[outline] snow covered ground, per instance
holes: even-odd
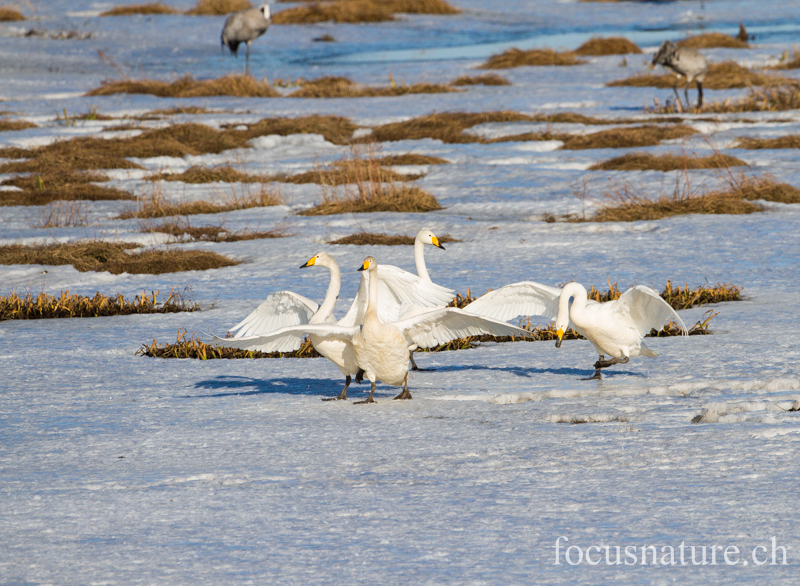
[[[287,205],[193,220],[193,225],[222,222],[230,229],[286,227],[291,238],[170,246],[211,249],[244,262],[234,268],[153,276],[79,272],[70,267],[0,266],[0,291],[135,293],[188,286],[202,313],[0,323],[0,584],[796,584],[800,559],[797,518],[800,436],[800,214],[795,206],[771,204],[769,212],[742,216],[695,216],[626,224],[545,224],[541,215],[582,212],[574,192],[587,177],[591,189],[624,179],[650,195],[674,186],[674,173],[588,173],[588,165],[622,153],[615,150],[556,151],[557,144],[515,143],[451,145],[425,140],[384,144],[384,153],[419,152],[444,157],[453,164],[428,167],[420,185],[438,197],[445,209],[436,213],[311,217],[293,215],[320,199],[316,186],[283,186]],[[688,325],[713,308],[712,336],[657,339],[648,344],[662,356],[610,368],[602,381],[581,381],[597,358],[589,342],[494,344],[467,351],[417,355],[420,365],[437,370],[412,374],[413,401],[392,402],[396,390],[379,384],[376,405],[320,402],[342,389],[339,371],[325,360],[154,360],[134,354],[144,342],[173,342],[178,330],[223,333],[272,291],[286,289],[320,300],[327,284],[327,271],[296,268],[321,249],[336,256],[344,275],[339,314],[356,291],[358,263],[367,255],[411,270],[414,261],[408,247],[330,246],[327,241],[359,231],[413,234],[424,225],[462,240],[425,253],[433,280],[458,291],[478,293],[516,280],[625,286],[730,282],[744,287],[744,301],[681,312]],[[35,22],[0,23],[0,108],[42,128],[0,133],[0,145],[42,144],[58,137],[98,133],[107,121],[64,126],[55,114],[96,111],[116,116],[177,105],[201,105],[220,113],[180,117],[213,125],[268,116],[337,113],[366,126],[447,110],[573,111],[607,117],[629,117],[672,92],[647,88],[604,88],[604,82],[644,71],[648,55],[592,58],[585,66],[502,70],[512,87],[471,87],[462,93],[363,99],[161,99],[150,96],[80,97],[116,72],[98,61],[98,48],[131,74],[167,79],[188,72],[201,79],[239,70],[244,64],[218,52],[222,18],[172,16],[97,18],[112,2],[37,2]],[[800,27],[800,4],[735,0],[636,4],[461,0],[462,16],[412,16],[379,25],[274,26],[252,46],[252,73],[269,79],[345,75],[363,83],[450,81],[508,46],[574,48],[592,36],[622,34],[652,50],[665,38],[706,30],[735,33],[741,19],[757,37],[752,50],[706,50],[711,59],[765,64],[791,48]],[[775,136],[798,131],[798,112],[720,116],[720,123],[691,122],[703,134],[643,151],[722,149],[790,184],[800,186],[797,151],[746,151],[727,148],[739,136]],[[151,170],[235,161],[251,172],[301,171],[346,151],[315,136],[263,137],[241,152],[141,162]],[[0,207],[0,243],[103,238],[158,244],[133,221],[113,220],[126,202],[91,202],[89,227],[39,229],[40,207]],[[27,28],[92,32],[84,42],[20,37]],[[208,199],[215,188],[168,183],[163,188],[176,197]],[[529,131],[531,124],[496,124],[471,130],[489,136]],[[144,194],[143,172],[114,172],[120,186]],[[692,172],[694,186],[713,186],[713,172]],[[737,91],[707,91],[709,101],[742,94]],[[569,125],[564,130],[589,133],[600,128]],[[327,32],[339,42],[312,43]],[[350,396],[361,398],[367,389],[353,385]]]

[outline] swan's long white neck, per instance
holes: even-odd
[[[310,321],[310,323],[325,323],[332,315],[339,295],[341,279],[340,270],[334,259],[331,266],[326,266],[330,271],[330,282],[323,302]]]
[[[424,258],[424,244],[418,235],[416,236],[414,247],[414,255],[417,273],[419,277],[428,282],[432,282],[427,270]]]
[[[366,314],[372,314],[377,316],[378,296],[378,282],[377,267],[373,265],[368,270],[368,302],[366,312]]]
[[[586,290],[582,285],[573,282],[568,284],[563,288],[559,301],[559,323],[562,323],[562,317],[569,317],[574,324],[579,325],[584,315],[587,299],[587,294]],[[569,301],[572,296],[573,300],[571,307]]]

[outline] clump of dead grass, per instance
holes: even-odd
[[[72,227],[87,226],[89,223],[89,211],[84,201],[62,201],[58,200],[46,205],[41,209],[39,222],[35,227],[42,228]]]
[[[359,232],[349,236],[343,237],[330,242],[330,244],[343,245],[358,245],[362,246],[367,245],[395,246],[402,245],[414,245],[415,241],[415,236],[399,235],[388,235],[384,233],[377,233]],[[457,242],[461,242],[448,234],[438,237],[440,243]]]
[[[266,358],[313,358],[320,357],[309,340],[305,340],[297,351],[280,353],[282,352],[265,353],[258,351],[250,351],[238,349],[211,346],[196,338],[195,333],[191,334],[191,339],[187,339],[187,331],[182,329],[178,333],[175,344],[158,344],[155,338],[150,345],[145,344],[137,351],[137,355],[158,358],[189,358],[205,360],[212,359],[243,359]]]
[[[57,266],[62,265],[72,265],[77,271],[105,271],[115,274],[157,274],[195,270],[207,270],[236,265],[240,263],[213,252],[200,250],[147,250],[137,253],[127,252],[140,247],[136,244],[89,240],[82,242],[26,246],[17,244],[0,246],[0,264],[7,265],[28,264]]]
[[[750,46],[747,42],[735,37],[721,33],[713,32],[689,37],[676,42],[675,44],[680,47],[695,49],[720,48],[749,48]]]
[[[767,149],[796,149],[800,148],[800,135],[795,134],[772,138],[740,137],[735,143],[734,148],[748,149],[752,150]]]
[[[212,167],[194,166],[189,167],[186,171],[179,173],[162,173],[150,176],[145,179],[150,180],[178,181],[191,184],[202,184],[216,182],[234,183],[238,182],[245,183],[261,183],[270,181],[270,178],[262,176],[247,174],[235,168],[229,164]]]
[[[107,11],[101,13],[99,16],[104,17],[114,16],[143,15],[178,14],[178,11],[160,2],[144,3],[146,4],[119,6]]]
[[[0,132],[7,131],[15,131],[39,127],[36,124],[25,120],[12,120],[5,118],[0,119]]]
[[[446,93],[458,91],[446,85],[427,83],[419,83],[410,85],[402,84],[398,85],[393,83],[386,87],[363,86],[343,77],[326,76],[321,78],[310,80],[300,80],[301,88],[292,93],[287,97],[300,98],[350,98],[373,97],[385,97],[427,93]]]
[[[159,181],[155,180],[151,182],[152,188],[144,197],[137,199],[136,207],[127,210],[118,216],[119,219],[126,219],[137,218],[141,219],[160,218],[171,216],[185,216],[201,214],[215,214],[238,210],[279,205],[283,204],[283,196],[279,190],[262,184],[258,190],[252,190],[246,184],[241,187],[241,191],[236,191],[235,187],[231,185],[231,193],[218,193],[220,201],[214,202],[205,200],[193,201],[171,201],[164,196]]]
[[[327,115],[311,115],[303,117],[293,118],[282,117],[266,118],[249,126],[245,134],[248,139],[266,135],[274,135],[287,136],[293,134],[318,134],[323,136],[326,141],[339,145],[346,145],[350,143],[354,131],[358,128],[350,119],[339,116]]]
[[[204,16],[221,16],[253,7],[248,0],[198,0],[196,7],[186,12],[187,15]]]
[[[467,86],[474,85],[497,86],[508,86],[512,84],[507,80],[498,74],[491,73],[477,76],[460,76],[450,83],[451,86]]]
[[[664,172],[682,169],[722,169],[734,166],[747,166],[745,162],[735,157],[719,153],[704,157],[692,156],[685,153],[679,155],[670,153],[659,155],[643,152],[635,152],[616,157],[589,167],[589,171],[608,170],[623,171],[646,170],[655,170]]]
[[[26,20],[22,13],[14,8],[6,6],[0,6],[0,22],[8,22],[21,21]]]
[[[322,202],[313,208],[299,213],[302,215],[328,215],[344,213],[365,213],[382,211],[415,213],[432,211],[442,209],[435,197],[416,186],[395,183],[397,174],[381,165],[379,157],[380,146],[373,142],[364,146],[352,145],[349,155],[324,170],[328,177],[320,185],[322,193]]]
[[[142,225],[142,231],[146,232],[167,234],[181,240],[213,242],[234,242],[247,240],[281,238],[288,236],[287,231],[280,227],[266,231],[245,229],[237,232],[228,231],[223,225],[192,226],[188,218],[177,217],[157,224]]]
[[[597,56],[627,54],[642,54],[641,49],[634,43],[623,37],[609,37],[607,38],[594,38],[582,44],[579,48],[574,51],[575,54],[583,56]]]
[[[3,181],[0,185],[16,187],[20,190],[0,190],[0,206],[9,205],[44,205],[59,200],[69,201],[78,200],[128,200],[134,197],[126,191],[99,185],[95,183],[109,181],[108,176],[96,173],[84,173],[67,170],[51,170],[43,174],[36,174],[12,177]]]
[[[786,79],[773,75],[767,75],[750,70],[733,61],[710,64],[708,73],[703,84],[704,88],[713,90],[742,88],[755,86],[772,85],[783,83]],[[685,87],[686,79],[682,77],[678,78],[677,74],[668,73],[661,75],[647,74],[609,82],[605,86],[612,87],[628,86],[635,87],[653,87],[665,89],[675,87],[677,78],[679,87]]]
[[[98,292],[92,297],[70,295],[68,291],[61,291],[57,297],[41,292],[35,297],[29,292],[22,296],[14,292],[0,298],[0,321],[13,320],[77,318],[140,314],[159,314],[200,311],[200,306],[196,303],[192,303],[186,298],[185,294],[172,289],[165,299],[158,300],[159,291],[155,291],[148,295],[144,292],[130,301],[121,294],[111,297],[106,296]]]
[[[783,70],[800,68],[800,53],[796,49],[790,58],[786,51],[783,58],[782,56],[781,62],[776,65],[769,67],[769,69]]]
[[[579,65],[585,63],[573,51],[560,52],[550,49],[537,49],[524,51],[516,48],[512,48],[502,53],[491,57],[479,68],[486,69],[504,69],[525,66],[568,66]]]
[[[148,79],[127,79],[111,81],[107,80],[103,81],[99,87],[87,92],[85,96],[103,96],[117,94],[148,94],[166,98],[180,98],[226,96],[267,98],[280,97],[280,93],[275,90],[267,81],[259,81],[249,75],[227,75],[220,78],[207,80],[197,80],[190,75],[186,75],[172,82]]]
[[[654,146],[665,140],[672,140],[689,136],[698,132],[694,129],[681,123],[669,126],[648,125],[620,128],[613,128],[583,135],[567,135],[558,137],[558,140],[563,140],[565,144],[561,148],[567,150],[576,150],[606,148],[632,148],[650,146]]]
[[[407,140],[418,140],[426,138],[437,139],[445,143],[471,143],[482,142],[480,136],[465,134],[464,130],[480,124],[496,122],[507,122],[536,121],[533,116],[510,111],[498,111],[482,113],[450,112],[436,113],[411,119],[406,121],[386,124],[374,128],[372,134],[360,140],[367,142],[374,140],[380,142]]]
[[[416,153],[404,153],[404,154],[384,156],[378,159],[379,163],[386,166],[403,165],[432,165],[449,164],[450,162],[442,158],[429,155],[425,155]]]
[[[780,111],[800,109],[800,83],[788,80],[784,82],[751,89],[748,95],[735,101],[730,98],[722,102],[716,101],[710,104],[704,105],[703,111],[717,113],[726,113],[756,111]]]
[[[399,13],[448,15],[458,14],[461,12],[443,0],[340,0],[328,2],[316,2],[312,4],[287,9],[272,15],[273,24],[311,24],[323,22],[348,23],[370,23],[390,21],[395,19],[394,14]]]

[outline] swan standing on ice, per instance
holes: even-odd
[[[660,330],[668,319],[674,319],[684,335],[688,335],[685,325],[674,309],[653,290],[644,286],[637,286],[627,290],[619,299],[603,303],[587,303],[587,291],[582,285],[572,282],[563,287],[559,300],[559,307],[555,325],[558,338],[555,346],[560,348],[564,332],[571,320],[576,330],[593,344],[599,355],[599,360],[594,364],[595,374],[587,380],[602,378],[601,369],[616,364],[626,364],[630,358],[642,355],[649,357],[659,356],[643,343],[643,338],[654,328]],[[605,361],[605,354],[613,358]]]
[[[506,323],[479,316],[470,315],[457,308],[447,307],[435,308],[410,318],[388,323],[379,318],[380,273],[378,265],[373,257],[367,257],[359,270],[368,273],[368,286],[367,305],[362,325],[344,325],[340,323],[309,324],[286,327],[266,335],[229,339],[215,338],[213,345],[262,350],[266,352],[282,351],[300,341],[307,334],[325,340],[338,340],[352,346],[358,366],[365,371],[365,376],[371,381],[371,392],[367,399],[357,403],[372,403],[377,380],[393,386],[404,386],[403,391],[394,399],[412,399],[408,387],[408,353],[417,347],[432,347],[457,338],[485,334],[500,336],[527,336],[526,331]]]
[[[322,305],[290,291],[280,291],[272,294],[241,322],[231,329],[236,332],[234,338],[225,339],[216,337],[212,345],[270,352],[275,351],[285,352],[297,350],[302,342],[302,338],[291,337],[283,341],[279,347],[265,346],[253,341],[254,337],[263,336],[285,327],[307,324],[337,323],[346,326],[358,325],[363,321],[367,306],[367,275],[363,276],[358,293],[346,315],[336,323],[333,312],[340,292],[341,276],[338,264],[334,258],[325,252],[320,252],[299,268],[321,266],[330,270],[330,282]],[[379,317],[388,322],[397,320],[403,308],[410,303],[423,305],[430,309],[451,298],[451,290],[436,285],[395,267],[386,265],[381,267],[376,278],[378,287],[381,292],[381,302],[378,307]],[[360,373],[352,344],[338,339],[324,339],[312,334],[309,339],[316,350],[335,364],[346,377],[345,386],[337,399],[346,399],[347,390],[352,380],[351,375]]]
[[[570,283],[562,289],[551,287],[534,282],[527,281],[507,285],[482,296],[466,307],[464,311],[471,314],[483,315],[504,321],[523,315],[538,315],[555,320],[558,339],[555,346],[560,347],[564,333],[570,325],[582,335],[593,343],[600,357],[595,366],[595,374],[588,380],[601,378],[601,369],[616,364],[626,364],[631,357],[642,355],[650,357],[658,356],[641,341],[652,328],[660,329],[668,319],[674,319],[686,336],[688,332],[683,322],[673,308],[669,305],[652,289],[642,286],[632,287],[617,300],[603,303],[588,299],[586,289],[580,284]],[[605,354],[612,356],[611,360],[605,360]]]
[[[221,35],[221,46],[227,46],[233,55],[238,57],[238,48],[241,43],[246,43],[246,73],[249,73],[249,55],[251,42],[265,33],[270,23],[270,9],[267,3],[257,8],[253,7],[233,13],[226,20]]]

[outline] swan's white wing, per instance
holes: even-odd
[[[282,328],[262,335],[230,338],[220,338],[216,336],[210,345],[220,347],[226,347],[265,352],[290,352],[298,349],[307,334],[313,334],[320,337],[351,341],[354,334],[359,330],[358,326],[351,327],[325,323],[327,324],[304,324]]]
[[[674,309],[662,299],[659,294],[647,287],[639,285],[626,291],[617,301],[613,302],[612,311],[619,313],[626,313],[630,315],[639,332],[643,336],[649,333],[652,328],[660,330],[668,319],[673,319],[683,331],[684,335],[687,335],[687,330],[685,325]]]
[[[403,333],[410,345],[414,344],[423,348],[433,347],[457,338],[487,334],[497,336],[512,336],[523,337],[530,334],[527,331],[509,324],[488,318],[469,314],[460,309],[450,307],[435,309],[392,324]]]
[[[308,323],[314,313],[318,310],[319,306],[316,302],[290,291],[279,291],[269,295],[257,308],[242,321],[231,329],[237,338],[264,334],[284,327]]]
[[[427,281],[411,273],[390,265],[378,265],[378,316],[382,323],[391,323],[399,320],[404,312],[411,306],[429,308],[447,305],[453,298],[454,291]],[[357,295],[347,313],[338,323],[342,325],[353,325],[363,323],[368,301],[368,288],[369,278],[368,271],[363,271]]]
[[[505,321],[521,316],[529,316],[536,315],[555,320],[558,313],[559,297],[561,293],[561,289],[540,284],[535,282],[526,281],[507,285],[486,293],[465,307],[464,311],[470,314],[483,316],[492,318],[496,320]]]

